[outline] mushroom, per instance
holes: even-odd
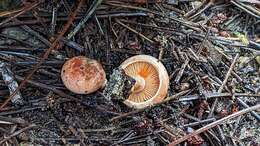
[[[147,55],[136,55],[126,60],[122,63],[120,67],[125,71],[126,75],[130,76],[131,77],[136,81],[132,88],[130,92],[131,92],[129,96],[124,102],[127,106],[139,109],[144,108],[148,106],[150,106],[160,102],[166,97],[169,85],[169,77],[167,71],[162,63],[157,59],[151,56]]]
[[[84,57],[85,56],[76,56],[66,61],[62,68],[61,75],[62,80],[65,86],[71,91],[78,94],[87,94],[92,93],[105,86],[106,82],[106,75],[104,70],[102,66],[98,61]]]

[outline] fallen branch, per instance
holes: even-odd
[[[228,120],[242,115],[255,110],[260,109],[260,104],[253,106],[242,110],[225,117],[209,124],[205,126],[200,128],[189,134],[182,137],[175,141],[171,142],[168,146],[174,146],[181,143],[182,142],[186,141],[188,139],[201,133],[218,125]]]
[[[19,130],[15,132],[9,136],[8,136],[1,141],[0,140],[0,145],[1,145],[5,142],[16,136],[25,131],[33,128],[37,126],[34,124],[33,124],[29,126]]]
[[[59,34],[54,42],[52,43],[50,48],[45,52],[43,56],[40,60],[38,64],[34,66],[32,70],[29,75],[27,75],[23,81],[22,81],[18,87],[4,102],[0,107],[0,112],[6,104],[11,100],[13,96],[17,94],[18,92],[27,82],[33,75],[41,65],[48,57],[51,52],[51,51],[55,49],[59,43],[59,42],[63,37],[63,36],[67,31],[70,27],[72,23],[75,18],[77,13],[81,7],[83,3],[84,0],[81,0],[78,5],[76,9],[71,14],[70,18],[66,24],[65,24],[63,29]]]

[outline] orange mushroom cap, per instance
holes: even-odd
[[[166,97],[169,85],[169,77],[167,71],[162,63],[157,59],[151,56],[147,55],[136,55],[126,60],[122,63],[120,67],[124,70],[127,75],[135,79],[136,82],[132,89],[129,97],[123,102],[130,107],[137,108],[139,109],[142,108],[153,105],[162,101]]]
[[[61,77],[63,82],[66,87],[67,88],[71,91],[78,94],[87,94],[92,93],[105,86],[106,82],[106,75],[104,70],[102,66],[98,61],[84,57],[85,56],[76,56],[66,61],[62,68]]]

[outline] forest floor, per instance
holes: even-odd
[[[260,23],[260,2],[256,0],[207,0],[203,2],[190,0],[124,0],[115,1],[111,0],[79,0],[75,1],[63,0],[55,0],[51,2],[42,0],[1,0],[0,6],[0,145],[8,146],[13,145],[25,146],[32,145],[128,145],[187,145],[238,146],[249,145],[255,146],[260,145]],[[156,105],[143,109],[132,109],[123,104],[121,100],[113,99],[109,101],[102,95],[102,89],[97,92],[86,95],[75,94],[66,89],[62,82],[60,75],[61,68],[65,61],[72,57],[80,55],[97,60],[103,65],[108,80],[115,69],[125,60],[130,57],[139,54],[146,54],[159,59],[164,65],[170,77],[170,87],[165,101]]]

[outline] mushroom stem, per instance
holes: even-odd
[[[131,90],[133,94],[134,93],[138,93],[142,91],[145,87],[145,82],[144,78],[143,78],[139,76],[135,76],[133,77],[136,82],[135,83]]]

